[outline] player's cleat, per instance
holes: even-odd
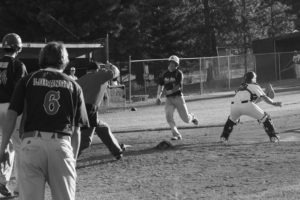
[[[8,197],[12,197],[13,196],[12,192],[10,192],[6,185],[5,185],[1,183],[0,184],[0,192],[3,196]]]
[[[228,139],[227,139],[224,137],[220,137],[220,143],[227,144],[228,144]]]
[[[123,158],[123,154],[122,153],[120,154],[116,156],[115,155],[116,160],[122,160]]]
[[[179,136],[174,136],[170,139],[173,140],[182,140],[182,136],[178,135]]]
[[[198,119],[192,114],[193,117],[191,122],[195,125],[198,125],[199,123]]]
[[[278,143],[280,140],[278,139],[280,139],[279,135],[275,134],[277,135],[270,137],[270,142],[274,143]]]
[[[125,152],[126,150],[126,145],[122,143],[121,145],[120,143],[120,146],[122,150],[122,152]]]

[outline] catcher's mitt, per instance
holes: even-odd
[[[266,86],[265,93],[269,98],[274,99],[275,95],[275,92],[271,84],[269,84]]]
[[[162,103],[160,98],[157,98],[155,103],[157,104],[155,105],[161,105]]]

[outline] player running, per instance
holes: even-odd
[[[193,124],[198,125],[198,120],[193,114],[189,113],[187,107],[182,91],[183,79],[183,75],[182,71],[178,69],[180,60],[177,56],[173,55],[167,60],[169,61],[168,70],[162,74],[162,75],[159,79],[159,84],[157,94],[157,99],[159,102],[163,91],[165,91],[166,96],[165,109],[166,118],[169,125],[171,129],[173,136],[170,140],[181,140],[182,137],[176,126],[174,119],[174,112],[176,108],[179,114],[179,115],[184,122],[188,123],[192,122]]]
[[[91,145],[94,133],[95,132],[114,157],[118,160],[123,157],[123,152],[125,148],[124,144],[120,145],[115,137],[112,132],[108,124],[98,119],[98,115],[99,107],[103,99],[104,94],[107,89],[108,81],[119,76],[120,73],[117,67],[109,63],[105,65],[105,68],[100,68],[99,64],[95,62],[90,62],[88,66],[87,74],[79,78],[78,83],[82,88],[85,100],[90,124],[90,128],[84,127],[82,129],[82,134],[81,143],[80,147],[79,154],[85,149]]]
[[[278,134],[275,130],[273,123],[272,123],[270,115],[263,111],[257,104],[261,99],[270,105],[282,107],[282,102],[275,102],[267,96],[260,86],[256,82],[257,76],[255,72],[247,72],[244,77],[244,81],[237,90],[235,95],[231,103],[231,108],[230,115],[226,123],[225,123],[223,131],[220,137],[221,142],[227,142],[231,133],[233,130],[233,126],[237,124],[239,120],[242,115],[246,115],[258,120],[258,122],[263,124],[265,131],[269,137],[271,142],[278,142],[279,138]]]
[[[22,48],[22,41],[19,35],[13,33],[9,33],[4,36],[2,42],[2,47],[4,52],[4,56],[0,60],[0,135],[2,135],[2,130],[5,120],[6,115],[10,100],[16,84],[18,80],[27,75],[27,71],[24,63],[17,59],[17,55],[21,52]],[[1,167],[0,180],[0,193],[5,196],[11,196],[12,192],[7,188],[7,184],[11,177],[13,167],[14,169],[16,178],[16,182],[18,185],[18,177],[17,166],[19,162],[19,151],[21,140],[20,142],[19,134],[17,130],[15,130],[10,142],[8,146],[7,152],[9,153],[10,157],[9,165],[6,165],[6,168]],[[17,123],[17,128],[19,128],[20,118],[19,116]],[[17,192],[17,185],[13,192]]]

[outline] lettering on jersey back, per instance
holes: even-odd
[[[65,88],[71,90],[73,90],[73,86],[72,82],[64,80],[50,80],[43,78],[33,78],[33,86],[40,86],[52,88],[56,87],[59,88]]]

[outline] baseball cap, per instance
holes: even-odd
[[[96,70],[100,68],[100,66],[95,62],[91,62],[87,65],[87,69],[90,70]]]

